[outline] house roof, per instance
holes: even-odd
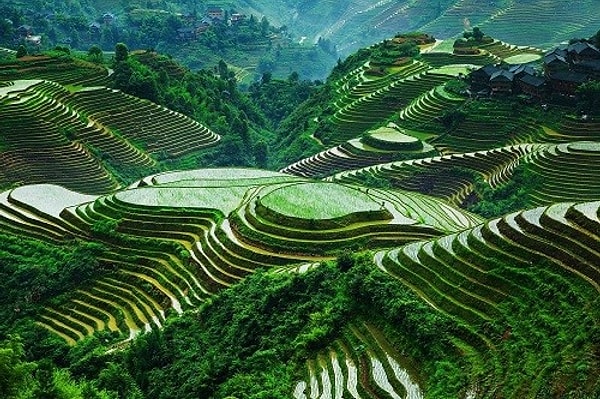
[[[550,75],[550,80],[556,80],[565,82],[578,83],[583,83],[588,80],[588,76],[584,74],[570,71],[561,71]]]
[[[509,68],[509,72],[514,73],[512,74],[519,75],[524,74],[533,75],[535,74],[535,70],[531,66],[524,64],[519,64],[512,66]]]
[[[551,51],[545,54],[545,56],[553,55],[557,55],[564,58],[565,57],[566,57],[568,52],[567,51],[568,45],[564,44],[555,48]]]
[[[219,7],[208,7],[207,12],[208,13],[222,13],[224,12],[223,8]]]
[[[555,64],[567,64],[567,62],[565,58],[557,54],[551,54],[544,57],[544,64],[548,65]]]
[[[596,72],[600,71],[600,59],[595,59],[593,60],[588,60],[582,61],[576,64],[576,68],[577,68],[590,71],[596,71]]]
[[[514,74],[508,71],[504,70],[498,70],[497,72],[493,73],[491,77],[490,78],[490,82],[496,82],[505,81],[512,82],[514,79]]]
[[[600,50],[591,44],[587,42],[577,42],[568,46],[568,50],[570,53],[573,52],[579,55],[580,54],[596,54],[600,55]]]
[[[546,81],[543,78],[536,76],[525,74],[519,80],[527,85],[539,88],[540,87],[544,85]]]
[[[489,78],[490,77],[495,73],[501,69],[491,64],[482,67],[472,72],[471,75],[477,76],[481,76],[485,78]]]

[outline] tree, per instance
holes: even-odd
[[[473,36],[476,41],[480,41],[483,39],[484,35],[484,34],[480,29],[479,27],[474,27],[473,30]]]
[[[299,81],[299,75],[298,73],[294,71],[288,77],[288,81],[291,83],[298,83]]]
[[[261,83],[266,85],[267,84],[272,80],[272,73],[270,72],[264,72],[262,75],[261,79]]]
[[[221,59],[218,64],[218,70],[220,78],[226,80],[228,77],[228,67],[226,63],[223,59]]]
[[[117,63],[126,61],[128,57],[129,53],[129,51],[127,47],[124,43],[117,43],[115,47],[115,60]]]
[[[269,29],[270,25],[268,19],[265,17],[267,16],[263,16],[260,22],[260,27],[262,36],[266,36],[269,32]]]
[[[267,167],[268,155],[268,147],[267,143],[263,140],[261,140],[256,143],[254,150],[255,156],[255,160],[258,167],[265,168]]]
[[[35,364],[25,362],[23,345],[20,339],[16,337],[10,337],[10,341],[0,344],[0,392],[7,398],[16,398],[21,393],[25,391],[31,383],[32,379],[32,373],[35,368]]]
[[[16,56],[17,58],[21,58],[28,55],[28,53],[27,49],[24,45],[20,45],[17,50]]]
[[[102,63],[103,61],[103,52],[99,46],[95,45],[92,45],[88,51],[88,60],[92,62],[98,63]]]

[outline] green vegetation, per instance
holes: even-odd
[[[527,200],[530,195],[543,184],[540,177],[531,172],[526,165],[520,165],[513,173],[509,182],[494,189],[488,184],[478,179],[475,186],[474,193],[477,197],[472,205],[467,208],[470,211],[480,215],[486,218],[496,217],[526,208],[528,204]]]
[[[103,17],[100,35],[115,48],[114,56],[104,53],[100,45],[89,45],[84,55],[62,45],[43,55],[15,57],[17,52],[0,50],[0,118],[3,123],[0,144],[0,227],[0,304],[0,392],[14,398],[340,398],[408,397],[419,398],[596,398],[599,394],[600,276],[598,242],[600,206],[598,88],[593,81],[580,86],[576,100],[555,97],[544,106],[523,96],[482,98],[481,93],[469,93],[463,74],[475,66],[541,55],[541,50],[512,46],[489,37],[476,27],[455,45],[455,54],[437,51],[435,38],[421,33],[400,34],[339,61],[327,81],[301,81],[302,73],[275,74],[277,60],[304,46],[305,56],[319,62],[318,53],[336,54],[329,37],[349,28],[336,24],[313,44],[284,46],[288,28],[274,29],[267,19],[250,18],[232,26],[215,22],[198,37],[189,39],[188,56],[207,45],[214,52],[202,59],[212,67],[194,72],[152,50],[134,50],[129,39],[160,42],[198,16],[179,12],[196,2],[132,2],[122,15],[140,29],[122,36]],[[493,32],[492,20],[514,21],[514,9],[498,2],[466,3],[440,2],[429,27],[439,27],[472,13],[473,23]],[[400,15],[407,19],[417,2],[352,3],[356,8],[338,7],[336,18],[370,24],[378,31]],[[77,15],[94,12],[93,6],[73,4],[68,14],[49,18],[78,32],[87,24]],[[246,86],[249,70],[239,66],[264,56],[255,72],[260,80]],[[241,45],[254,56],[231,63]],[[298,22],[315,11],[298,5]],[[16,33],[0,22],[0,40]],[[26,23],[9,5],[5,14]],[[322,13],[336,2],[320,2],[317,8]],[[386,18],[368,19],[382,10],[386,6]],[[529,2],[522,10],[535,11],[537,2]],[[109,10],[121,6],[101,1]],[[254,167],[283,168],[279,172]]]
[[[380,211],[381,206],[366,194],[354,188],[328,183],[310,183],[308,184],[296,184],[280,188],[271,192],[260,199],[260,203],[272,211],[289,217],[307,219],[338,219],[356,212]]]

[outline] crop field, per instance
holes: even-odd
[[[297,399],[318,398],[341,398],[345,397],[360,398],[370,397],[373,393],[393,398],[423,399],[423,392],[411,370],[402,365],[402,359],[393,358],[391,346],[385,339],[382,333],[372,326],[367,324],[351,325],[341,339],[335,341],[326,350],[319,352],[314,359],[309,359],[306,363],[306,369],[307,379],[297,383],[293,395]]]
[[[120,186],[110,169],[116,163],[122,168],[145,170],[155,165],[159,150],[175,157],[213,145],[219,140],[219,136],[197,122],[167,109],[107,88],[83,89],[72,93],[64,85],[44,80],[15,80],[0,87],[0,111],[2,138],[0,142],[0,157],[4,169],[0,176],[0,184],[6,186],[20,182],[57,184],[89,194],[97,194],[109,192]],[[123,107],[122,113],[108,112],[106,107],[113,107],[118,105]]]
[[[334,219],[343,217],[351,213],[377,211],[382,207],[366,194],[357,189],[336,184],[324,183],[311,183],[309,184],[296,184],[283,187],[273,191],[261,198],[261,204],[275,212],[287,216],[305,219]]]
[[[425,221],[435,219],[435,210],[425,197],[412,199],[410,208],[397,197],[374,193],[335,183],[268,180],[274,178],[281,179],[284,174],[245,170],[209,170],[162,175],[165,183],[126,189],[104,196],[86,196],[49,184],[25,186],[4,192],[0,201],[0,230],[60,242],[70,237],[101,242],[108,248],[101,263],[114,265],[116,271],[80,288],[59,306],[48,306],[37,323],[72,345],[96,331],[107,329],[124,339],[130,339],[139,333],[162,325],[168,312],[177,313],[204,300],[210,295],[238,281],[256,268],[273,267],[281,268],[331,258],[330,252],[347,245],[374,247],[439,235],[446,231],[456,231],[478,224],[479,220],[450,207],[455,218],[447,223],[430,225]],[[343,218],[346,222],[336,227],[310,223],[322,219]],[[221,186],[212,187],[210,181],[200,179],[196,187],[187,186],[193,177],[212,176]],[[273,224],[269,218],[280,213],[290,225]],[[298,198],[309,196],[313,201],[311,206],[298,206]],[[240,176],[256,183],[239,185]],[[305,231],[304,224],[310,224],[312,228]],[[224,185],[229,175],[231,186]],[[182,187],[176,187],[179,177]],[[258,212],[258,207],[268,212]]]
[[[384,63],[381,58],[353,63],[349,73],[324,83],[333,95],[308,126],[324,128],[310,132],[322,150],[275,171],[249,167],[213,167],[213,153],[197,153],[218,143],[221,137],[199,122],[161,106],[105,86],[107,70],[84,63],[72,66],[44,56],[12,60],[13,53],[0,49],[0,185],[0,222],[2,277],[14,272],[18,301],[9,317],[17,325],[22,312],[28,335],[57,346],[56,357],[69,356],[94,341],[102,342],[105,359],[124,358],[128,347],[140,352],[175,336],[169,328],[180,323],[207,327],[209,314],[232,295],[244,309],[219,316],[217,324],[228,327],[247,322],[253,329],[232,338],[250,343],[253,369],[259,370],[288,355],[286,388],[294,399],[389,398],[545,398],[564,397],[588,399],[600,391],[598,346],[600,311],[600,121],[563,104],[531,104],[523,98],[478,98],[468,93],[462,76],[477,66],[493,62],[526,62],[542,55],[540,49],[492,41],[470,56],[434,50]],[[519,32],[508,32],[509,25],[548,13],[540,4],[560,6],[554,1],[529,1],[522,16],[515,13],[515,2],[481,2],[466,0],[457,2],[426,26],[444,33],[468,15],[472,23],[519,41]],[[249,314],[254,311],[292,318],[285,302],[295,300],[293,329],[305,322],[306,331],[289,341],[285,355],[269,348],[268,333],[282,327]],[[584,22],[569,20],[556,28],[556,35],[581,32],[597,15],[586,15]],[[383,7],[397,13],[391,19],[410,16],[411,1],[401,6],[383,0],[365,12]],[[256,280],[264,284],[258,296],[230,294]],[[242,370],[237,360],[218,364],[213,376]],[[254,166],[253,144],[249,138],[240,148]],[[324,284],[331,292],[311,290],[327,274],[336,284]],[[536,42],[542,44],[551,27],[537,25]],[[67,285],[43,291],[43,278]],[[279,384],[277,374],[264,374],[268,384]],[[120,165],[131,175],[125,181],[115,166]],[[31,270],[18,270],[27,260],[36,264]],[[156,352],[155,364],[166,360],[165,352]],[[187,171],[180,165],[212,165]],[[309,307],[322,300],[324,306],[317,311]],[[165,61],[180,78],[184,72]],[[593,4],[585,0],[581,8],[590,11]]]

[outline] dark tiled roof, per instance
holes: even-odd
[[[490,78],[490,82],[505,81],[513,81],[514,79],[514,74],[508,71],[504,70],[499,70],[493,74]]]
[[[547,65],[554,63],[559,62],[563,64],[567,64],[567,62],[565,58],[559,55],[555,54],[551,54],[544,57],[544,64],[548,64]]]
[[[585,52],[590,53],[598,53],[600,56],[600,51],[596,47],[591,44],[587,42],[577,42],[570,45],[569,44],[568,50],[569,52],[573,52],[577,54],[581,54]]]
[[[588,60],[580,62],[576,64],[575,65],[576,68],[581,69],[592,71],[600,71],[600,59],[597,59],[593,60]]]
[[[535,70],[531,66],[524,64],[517,64],[519,65],[514,65],[509,68],[509,72],[510,72],[516,75],[523,74],[535,75]]]
[[[501,70],[501,69],[493,65],[487,65],[480,68],[473,72],[472,71],[472,75],[478,76],[482,76],[486,78],[490,77],[495,73]]]
[[[541,77],[525,74],[520,79],[522,82],[530,86],[539,87],[543,86],[545,83],[545,79],[541,78]]]
[[[551,80],[556,80],[568,82],[579,83],[583,83],[588,79],[587,75],[575,72],[569,71],[563,71],[561,72],[557,72],[549,76]]]

